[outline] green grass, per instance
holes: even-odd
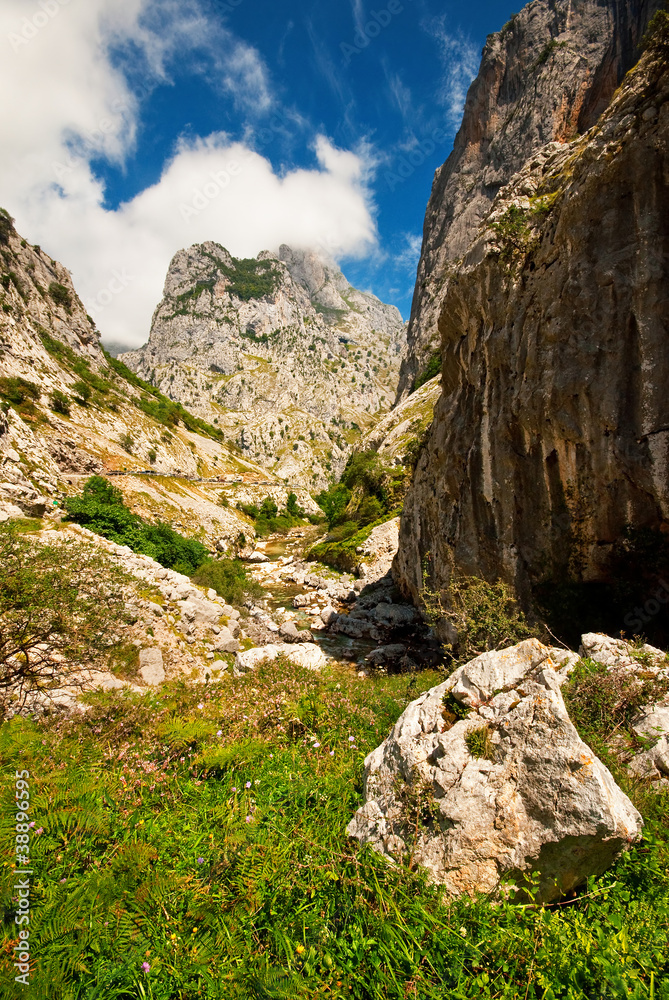
[[[667,794],[650,799],[642,787],[629,789],[648,814],[647,840],[568,905],[549,908],[490,903],[487,899],[444,901],[419,871],[389,863],[345,838],[345,826],[361,799],[360,780],[364,755],[381,742],[409,700],[441,679],[437,674],[364,680],[342,667],[315,674],[278,660],[252,674],[194,689],[173,685],[144,696],[95,695],[87,715],[73,720],[11,721],[0,730],[3,771],[1,844],[5,870],[12,864],[14,771],[29,770],[35,831],[32,837],[31,951],[35,959],[30,1000],[225,998],[354,998],[358,1000],[533,998],[668,998],[669,857],[666,844]],[[5,964],[16,941],[10,877],[3,879]],[[28,995],[7,973],[3,995],[9,1000]]]

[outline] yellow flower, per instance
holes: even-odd
[[[304,946],[302,945],[298,945],[296,949],[296,951],[298,954],[302,954],[305,950]]]

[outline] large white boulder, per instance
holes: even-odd
[[[408,853],[453,895],[494,891],[505,876],[519,883],[534,871],[539,873],[538,900],[552,900],[604,870],[639,837],[643,819],[604,766],[580,738],[568,716],[560,690],[562,664],[538,640],[530,639],[513,648],[484,654],[455,671],[447,681],[422,695],[405,710],[386,741],[365,759],[364,802],[347,827],[347,833],[390,857]]]
[[[238,672],[245,673],[256,668],[260,663],[275,659],[280,656],[284,656],[296,664],[310,670],[320,670],[327,662],[326,656],[317,644],[304,642],[300,644],[284,643],[270,644],[240,652],[236,656],[235,666]]]

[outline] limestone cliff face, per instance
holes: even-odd
[[[324,263],[317,254],[282,246],[277,254],[262,252],[256,260],[237,260],[218,244],[210,242],[177,252],[169,268],[163,298],[154,315],[149,341],[141,350],[121,355],[128,365],[172,397],[223,429],[244,455],[259,462],[287,481],[313,487],[325,484],[330,475],[340,472],[353,446],[378,415],[387,411],[394,399],[406,330],[398,309],[352,287],[335,265]]]
[[[490,218],[468,249],[457,277],[449,283],[439,320],[443,364],[443,394],[406,503],[395,573],[405,591],[418,597],[426,554],[431,587],[443,589],[454,566],[464,573],[510,581],[527,604],[532,585],[542,578],[569,574],[583,581],[605,580],[610,550],[627,525],[669,530],[669,229],[669,77],[666,60],[648,53],[632,71],[597,124],[570,144],[550,143],[499,193]]]
[[[480,71],[468,94],[462,124],[449,159],[437,170],[424,224],[423,243],[408,332],[408,350],[401,371],[398,399],[405,398],[426,361],[439,347],[438,321],[456,263],[466,250],[497,195],[535,151],[550,141],[567,142],[591,127],[608,104],[625,73],[638,58],[638,43],[651,16],[660,5],[659,0],[534,0],[499,32],[490,36],[483,51]]]

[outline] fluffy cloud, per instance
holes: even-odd
[[[105,207],[105,190],[89,168],[95,156],[122,164],[135,143],[142,96],[130,88],[116,53],[132,43],[134,58],[148,89],[166,77],[173,53],[210,46],[220,86],[242,107],[260,113],[272,110],[273,100],[265,68],[256,51],[228,34],[220,22],[209,23],[195,0],[161,0],[158,12],[153,0],[41,0],[33,7],[20,0],[4,0],[0,14],[0,39],[6,47],[0,66],[0,86],[4,95],[15,95],[0,104],[0,127],[5,138],[0,155],[0,202],[16,217],[19,230],[71,268],[76,287],[107,340],[134,346],[145,341],[170,258],[178,248],[210,238],[224,244],[234,255],[249,256],[285,242],[298,246],[320,246],[334,256],[355,255],[374,245],[376,236],[368,185],[373,161],[363,149],[357,153],[336,149],[325,136],[315,138],[313,167],[276,174],[269,161],[253,149],[254,141],[234,142],[223,133],[181,142],[156,183],[113,211]]]

